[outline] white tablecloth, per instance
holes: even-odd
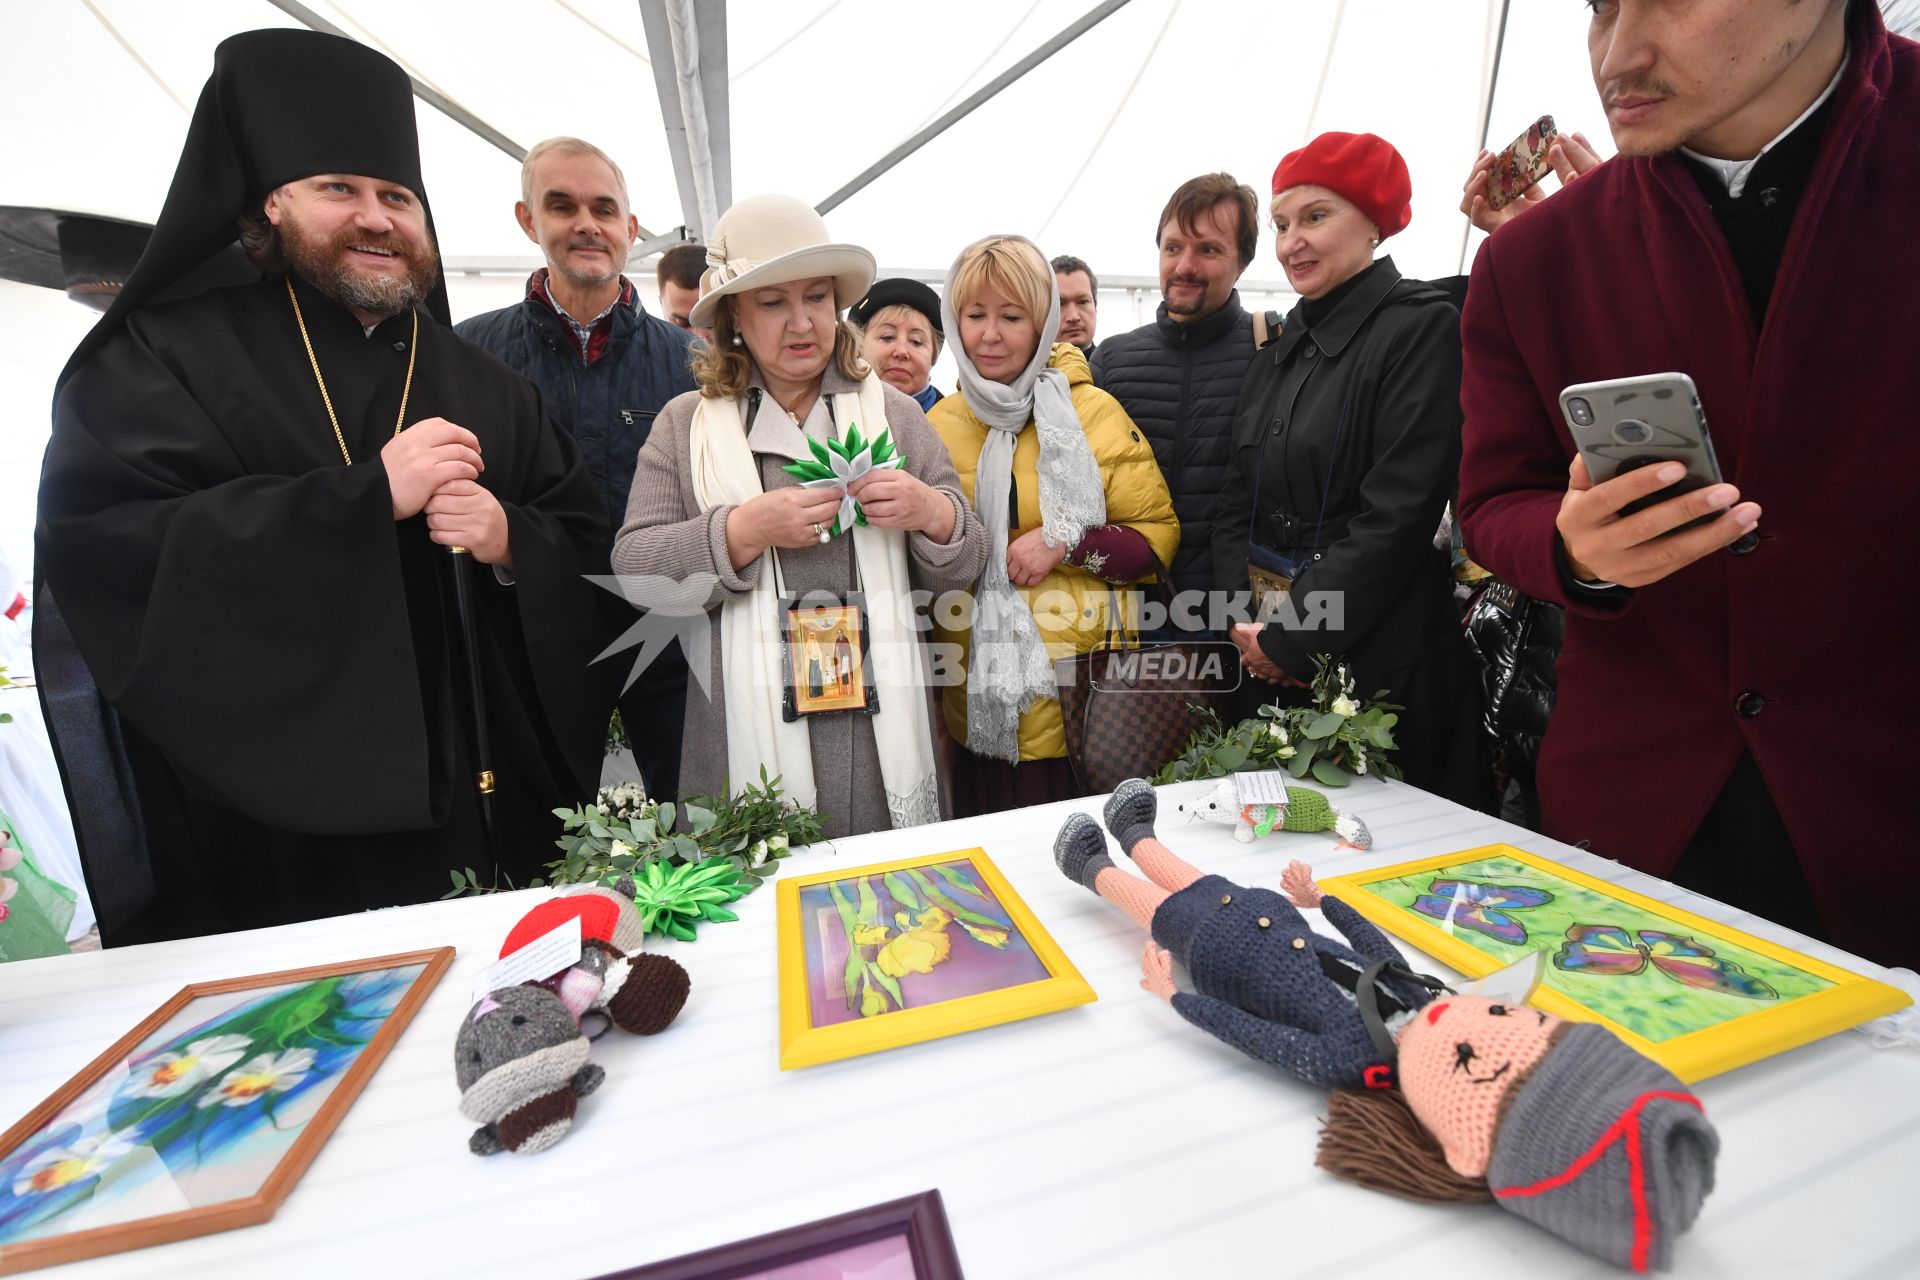
[[[8,815],[42,873],[76,892],[75,912],[66,934],[69,940],[83,936],[96,921],[84,880],[68,808],[36,690],[29,687],[0,687],[0,712],[12,714],[12,723],[0,725],[0,811]]]
[[[19,1116],[185,982],[453,943],[459,958],[271,1224],[82,1263],[49,1275],[88,1277],[331,1276],[586,1277],[938,1187],[943,1193],[962,1261],[974,1280],[1094,1278],[1611,1276],[1617,1273],[1496,1207],[1420,1207],[1334,1180],[1311,1163],[1324,1097],[1202,1034],[1137,986],[1142,934],[1121,913],[1058,874],[1049,854],[1056,827],[1081,801],[839,842],[794,857],[794,873],[982,845],[1100,995],[1092,1006],[797,1072],[779,1072],[773,886],[739,903],[740,923],[704,928],[697,944],[661,944],[691,971],[694,994],[676,1026],[653,1040],[605,1037],[593,1049],[608,1078],[560,1146],[535,1157],[469,1155],[451,1064],[451,1044],[474,978],[540,891],[432,904],[235,935],[25,962],[0,973],[0,1120]],[[1698,1090],[1723,1138],[1717,1186],[1676,1257],[1681,1277],[1876,1277],[1914,1274],[1920,1254],[1920,1052],[1876,1049],[1850,1031],[1703,1083]],[[1398,784],[1364,782],[1340,797],[1372,825],[1375,851],[1334,856],[1328,838],[1293,834],[1238,846],[1224,827],[1161,825],[1176,850],[1206,870],[1271,885],[1291,855],[1330,875],[1505,840],[1876,976],[1880,970],[1653,880]],[[1163,789],[1162,814],[1202,783]]]

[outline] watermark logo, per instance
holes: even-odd
[[[1237,623],[1255,622],[1289,631],[1343,630],[1344,593],[1318,590],[1279,598],[1276,606],[1256,611],[1248,592],[1181,592],[1167,600],[1143,598],[1127,632],[1131,636],[1165,634],[1184,642],[1176,648],[1147,643],[1141,647],[1106,649],[1106,620],[1073,592],[1056,591],[1035,595],[1029,603],[1041,638],[1058,660],[1089,651],[1085,629],[1092,628],[1091,651],[1108,653],[1093,686],[1111,692],[1145,685],[1156,691],[1222,692],[1238,688],[1244,669],[1232,642],[1216,639]],[[695,573],[679,579],[656,575],[588,575],[588,580],[643,612],[594,659],[595,663],[634,652],[623,692],[678,641],[695,685],[709,698],[715,611],[735,596],[715,573]],[[897,637],[877,664],[899,677],[926,687],[960,686],[968,679],[962,640],[971,631],[976,601],[968,591],[913,591],[890,600],[867,599],[868,610],[889,610]],[[777,635],[773,616],[756,635],[770,640]],[[1062,680],[1071,680],[1071,664],[1059,662],[1056,669]],[[889,643],[875,639],[875,655]],[[756,664],[754,674],[770,670]]]
[[[1089,683],[1094,690],[1109,693],[1150,691],[1156,693],[1179,692],[1201,695],[1232,691],[1239,686],[1243,669],[1235,645],[1225,641],[1204,641],[1173,645],[1148,645],[1138,649],[1108,650],[1103,664],[1096,663]]]

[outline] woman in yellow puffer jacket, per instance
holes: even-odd
[[[971,617],[958,624],[949,610],[936,609],[935,631],[944,656],[959,655],[959,671],[945,667],[944,711],[947,727],[960,746],[953,799],[961,817],[1082,795],[1069,765],[1052,661],[1092,650],[1107,638],[1115,600],[1123,611],[1111,629],[1131,639],[1138,615],[1122,585],[1153,579],[1178,549],[1179,523],[1150,446],[1115,398],[1095,387],[1086,360],[1075,347],[1053,343],[1060,322],[1057,283],[1044,255],[1025,238],[997,235],[968,246],[947,275],[942,318],[959,370],[960,391],[936,404],[928,417],[946,445],[964,490],[994,542],[986,567],[973,589]]]

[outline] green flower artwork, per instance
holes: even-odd
[[[830,530],[834,537],[855,526],[869,523],[857,502],[846,490],[848,486],[874,471],[899,468],[905,461],[905,456],[897,453],[886,427],[871,441],[863,440],[857,424],[850,421],[841,440],[824,442],[809,439],[808,444],[813,456],[782,467],[783,471],[798,478],[806,488],[837,487],[842,490],[842,502]]]

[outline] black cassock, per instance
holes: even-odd
[[[366,332],[348,311],[298,282],[308,331],[354,465],[344,464],[281,278],[139,311],[69,378],[59,396],[42,480],[37,559],[102,693],[122,716],[144,817],[158,897],[112,943],[190,936],[430,899],[447,891],[451,867],[486,868],[450,553],[430,541],[423,515],[395,523],[380,448],[391,439],[411,356],[416,360],[405,420],[443,417],[475,432],[487,467],[480,479],[506,510],[514,568],[511,586],[469,561],[497,787],[493,803],[501,870],[521,884],[555,854],[556,807],[592,799],[614,690],[589,662],[606,638],[597,591],[582,575],[606,572],[602,506],[580,457],[525,378],[422,313],[416,354],[408,313]]]

